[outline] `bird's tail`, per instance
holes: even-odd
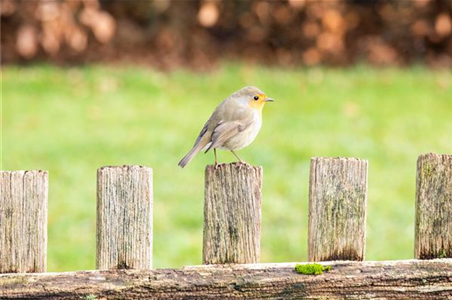
[[[178,164],[181,168],[184,168],[193,158],[201,149],[202,147],[201,148],[198,142],[181,160]]]

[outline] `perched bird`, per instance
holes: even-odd
[[[268,97],[257,87],[247,86],[234,93],[220,103],[206,123],[200,133],[193,147],[184,158],[180,161],[178,165],[183,168],[189,163],[198,152],[203,151],[207,153],[210,149],[214,149],[215,161],[215,165],[218,165],[216,149],[222,149],[229,150],[238,158],[240,162],[243,162],[234,151],[241,149],[249,145],[256,137],[262,125],[262,110],[266,102],[275,101]]]

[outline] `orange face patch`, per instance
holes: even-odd
[[[266,101],[264,100],[267,98],[265,94],[256,94],[258,95],[254,95],[249,101],[249,105],[251,108],[258,109],[262,109],[265,104]],[[256,101],[255,97],[259,97],[258,98]]]

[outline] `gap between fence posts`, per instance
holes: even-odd
[[[259,261],[260,255],[261,217],[262,186],[263,168],[240,163],[231,164],[221,164],[216,167],[210,165],[206,167],[205,176],[204,230],[203,235],[203,264],[238,263],[255,263]]]
[[[47,221],[48,199],[48,172],[37,170],[31,171],[0,171],[0,273],[13,273],[46,272],[47,239]]]
[[[148,269],[152,268],[153,216],[153,197],[152,168],[137,166],[109,166],[100,168],[97,172],[97,247],[96,268],[101,269]]]
[[[446,258],[452,258],[452,155],[441,155],[431,153],[419,156],[417,163],[416,190],[416,211],[415,234],[415,257],[419,259]]]
[[[308,238],[308,261],[353,260],[362,261],[365,257],[367,186],[367,174],[368,164],[366,160],[355,158],[338,158],[316,157],[311,160],[309,191],[309,215]]]

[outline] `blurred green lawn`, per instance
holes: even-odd
[[[238,64],[228,64],[211,73],[195,73],[188,71],[165,73],[138,67],[89,66],[65,68],[42,65],[27,67],[4,66],[2,71],[3,91],[3,168],[8,170],[27,169],[44,169],[50,171],[48,246],[48,271],[93,269],[95,265],[96,169],[104,165],[138,164],[154,167],[154,267],[176,267],[201,263],[204,167],[213,162],[213,154],[199,155],[182,171],[176,163],[191,147],[202,126],[218,103],[232,92],[246,85],[256,85],[278,101],[265,106],[263,128],[253,145],[239,152],[241,157],[252,164],[264,166],[264,175],[261,260],[265,262],[300,261],[307,260],[308,184],[310,158],[314,156],[351,156],[369,159],[369,177],[367,243],[367,260],[406,259],[413,257],[415,178],[416,160],[419,154],[429,152],[452,153],[452,74],[450,70],[431,70],[419,66],[406,69],[378,69],[362,66],[345,69],[314,68],[289,70]],[[231,153],[219,152],[221,161],[234,161]]]

